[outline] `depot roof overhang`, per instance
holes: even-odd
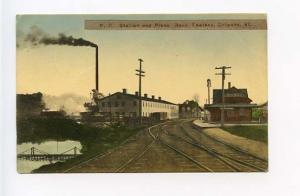
[[[253,108],[258,107],[257,104],[224,104],[224,107],[227,108]],[[223,108],[223,105],[221,104],[205,104],[204,107],[205,109],[214,108]]]

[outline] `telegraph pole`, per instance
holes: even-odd
[[[142,122],[142,83],[141,85],[142,81],[142,77],[145,77],[144,73],[145,75],[145,73],[142,69],[142,64],[143,60],[140,58],[138,59],[139,63],[139,69],[136,69],[136,73],[137,71],[136,75],[139,76],[139,122],[141,126]]]
[[[224,87],[225,75],[231,75],[230,73],[226,73],[226,69],[230,69],[232,67],[224,66],[220,66],[222,67],[217,67],[214,69],[220,69],[223,71],[220,73],[216,73],[216,75],[222,75],[222,101],[221,116],[221,125],[223,128],[224,124],[224,112],[225,108],[224,97]]]

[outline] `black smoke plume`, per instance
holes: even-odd
[[[96,44],[82,38],[75,38],[72,36],[68,36],[62,33],[59,33],[58,36],[54,37],[55,36],[51,36],[43,31],[43,30],[36,26],[32,26],[29,33],[26,35],[24,41],[27,42],[28,42],[35,46],[43,44],[44,45],[61,45],[78,46],[97,47],[97,45]]]

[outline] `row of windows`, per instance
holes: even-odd
[[[153,102],[143,102],[143,107],[156,107],[163,108],[172,109],[176,109],[176,107],[172,105],[164,104]]]
[[[150,117],[150,113],[146,112],[142,112],[142,116],[146,116],[149,115]]]
[[[119,102],[115,101],[117,102],[102,102],[101,105],[103,107],[117,107],[122,106],[123,108],[126,104],[126,102],[125,101]],[[133,106],[137,106],[137,102],[135,101],[133,101],[132,104]]]
[[[128,102],[127,103],[124,101],[120,102],[116,101],[117,102],[102,102],[101,105],[103,107],[117,107],[121,106],[123,107],[127,105],[125,104],[131,104],[133,106],[137,106],[137,101],[133,101],[132,103]],[[158,103],[148,102],[142,102],[143,107],[155,107],[171,109],[176,109],[176,107],[172,105]]]
[[[119,116],[121,115],[125,117],[126,116],[132,117],[136,117],[136,112],[124,113],[126,112],[114,112],[116,113],[111,113],[112,115]]]
[[[224,95],[227,97],[245,97],[245,95],[241,93],[228,93]]]
[[[133,112],[129,113],[121,112],[116,112],[111,114],[114,116],[121,116],[119,115],[125,116],[136,117],[137,115],[137,113]],[[145,117],[150,117],[151,115],[151,113],[149,112],[142,112],[142,116]],[[176,113],[171,113],[171,116],[176,117],[179,115]]]

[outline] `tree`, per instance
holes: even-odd
[[[200,99],[199,94],[194,94],[193,99],[199,106],[199,101]]]
[[[263,112],[261,108],[254,108],[252,111],[252,117],[254,120],[258,120],[262,117],[263,113]]]
[[[194,94],[193,99],[194,104],[195,102],[194,107],[196,107],[197,117],[199,117],[199,111],[200,113],[199,109],[200,105],[199,102],[200,98],[199,94],[195,93],[197,94]]]

